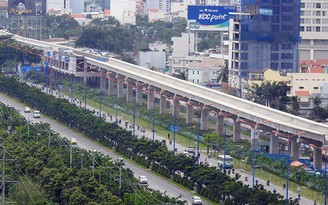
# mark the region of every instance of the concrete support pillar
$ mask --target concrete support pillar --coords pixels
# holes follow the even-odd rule
[[[127,102],[132,102],[133,100],[133,87],[129,82],[127,85]]]
[[[272,134],[270,136],[270,142],[269,153],[272,154],[279,154],[279,142],[278,137]]]
[[[117,87],[118,91],[117,89],[118,93],[118,97],[120,98],[123,98],[123,87],[124,89],[123,83],[124,79],[120,78],[117,78]]]
[[[217,115],[216,127],[216,131],[221,135],[225,134],[224,133],[224,117],[219,115]]]
[[[186,103],[186,123],[187,125],[192,124],[193,120],[193,108],[192,104]]]
[[[233,119],[233,142],[239,142],[240,140],[240,122],[236,120],[239,118],[235,118],[237,119]]]
[[[298,160],[299,156],[299,143],[297,141],[297,137],[292,137],[294,138],[290,138],[291,145],[290,143],[291,151],[291,156],[294,160]]]
[[[322,150],[317,148],[314,148],[313,155],[313,166],[314,168],[319,170],[322,169]],[[322,143],[318,141],[315,141],[315,143],[311,143],[318,147],[322,147]]]
[[[160,96],[160,106],[159,110],[160,114],[166,114],[166,96],[162,94]]]
[[[201,111],[201,130],[208,130],[208,119],[209,111],[205,108],[204,107]]]
[[[152,110],[154,107],[155,91],[155,89],[153,88],[148,88],[148,93],[147,104],[147,108],[148,110]]]
[[[142,95],[143,87],[142,83],[137,83],[136,86],[136,104],[141,106],[142,104]]]
[[[108,78],[108,95],[113,96],[117,95],[116,94],[115,89],[115,80],[111,77],[112,78]]]
[[[180,104],[178,99],[176,98],[174,98],[172,102],[173,104],[172,115],[176,117],[177,119],[179,115],[179,108]]]

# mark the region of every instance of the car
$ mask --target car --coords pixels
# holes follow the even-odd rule
[[[35,110],[34,113],[33,117],[36,118],[40,118],[41,117],[40,112],[41,111]]]
[[[144,186],[148,186],[148,180],[146,176],[141,175],[140,177],[139,175],[139,180],[140,184]]]
[[[71,145],[77,145],[77,141],[76,138],[70,138],[70,141]]]
[[[25,113],[30,113],[31,111],[30,107],[25,107],[24,110]]]
[[[187,152],[190,153],[195,154],[196,152],[196,148],[194,147],[188,147]]]
[[[196,196],[192,196],[192,205],[202,205],[202,199],[200,197]]]

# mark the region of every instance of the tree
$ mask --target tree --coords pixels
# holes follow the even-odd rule
[[[214,144],[215,144],[215,141],[216,143],[218,137],[217,134],[205,134],[204,136],[204,140],[207,146],[207,155],[209,155],[209,147]]]
[[[277,109],[279,109],[280,105],[281,97],[286,96],[287,89],[288,89],[286,84],[282,82],[272,81],[274,82],[269,81],[265,81],[260,84],[254,84],[251,89],[251,94],[253,97],[255,102]]]
[[[219,74],[217,78],[217,82],[220,83],[228,83],[229,74],[228,63],[226,63],[224,69],[220,70]]]
[[[315,98],[313,100],[313,108],[311,112],[310,117],[315,120],[325,120],[328,116],[328,110],[322,107],[321,106],[322,100],[320,96],[315,96]]]

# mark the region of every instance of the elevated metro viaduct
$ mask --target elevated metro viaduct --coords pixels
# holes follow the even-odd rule
[[[299,147],[300,143],[309,144],[313,144],[318,147],[314,149],[313,160],[314,168],[318,169],[322,169],[322,150],[319,148],[328,145],[327,141],[328,137],[328,125],[323,124],[299,117],[242,99],[214,90],[185,81],[135,65],[130,64],[113,58],[108,58],[107,62],[103,62],[95,59],[96,56],[72,48],[13,35],[14,39],[21,42],[35,47],[41,49],[70,49],[77,55],[84,56],[83,66],[76,66],[76,70],[68,70],[68,66],[61,60],[44,56],[44,61],[49,63],[50,67],[60,73],[70,74],[82,78],[85,83],[89,78],[98,79],[101,89],[106,91],[109,95],[115,95],[115,82],[117,85],[117,93],[120,98],[126,96],[127,101],[132,101],[133,97],[133,89],[136,93],[136,101],[138,105],[142,105],[142,93],[144,89],[148,89],[148,101],[147,105],[148,109],[152,109],[154,101],[153,99],[157,96],[160,102],[160,113],[166,113],[165,105],[168,98],[172,99],[173,105],[173,110],[172,114],[177,116],[179,112],[179,104],[184,100],[186,107],[186,124],[191,123],[194,109],[200,109],[201,113],[201,129],[206,131],[209,114],[211,112],[216,112],[216,128],[222,135],[225,121],[228,117],[233,120],[233,141],[237,143],[240,139],[240,128],[241,124],[247,124],[251,126],[251,133],[256,133],[258,129],[274,133],[270,137],[270,153],[277,153],[279,137],[287,138],[291,146],[291,157],[296,160],[299,156]],[[124,96],[124,83],[129,85],[126,90],[126,94]],[[87,71],[90,69],[95,71],[91,74]],[[257,139],[252,140],[256,145]],[[2,31],[3,35],[8,33]],[[76,72],[78,68],[81,72]],[[251,136],[254,139],[255,135]]]

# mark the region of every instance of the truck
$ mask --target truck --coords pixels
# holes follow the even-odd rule
[[[226,168],[230,169],[233,168],[233,157],[232,157],[229,155],[219,155],[218,158],[218,166],[221,170],[222,169],[224,168],[224,158],[225,160],[225,169]]]

